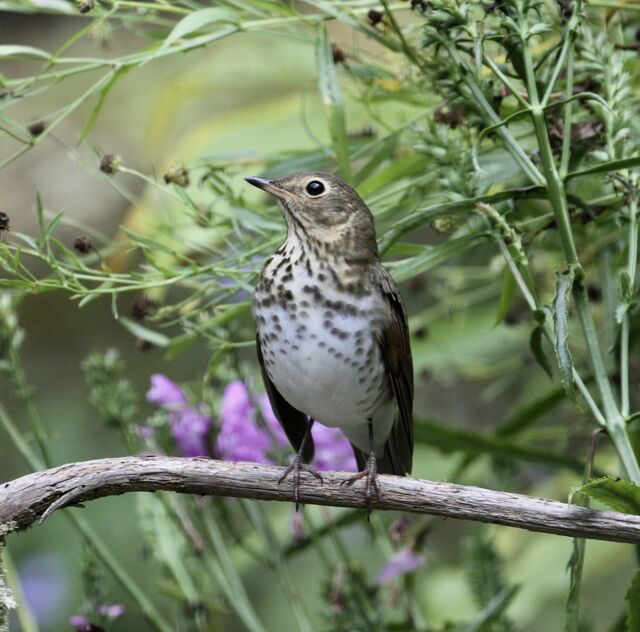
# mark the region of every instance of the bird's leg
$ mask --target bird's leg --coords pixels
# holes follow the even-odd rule
[[[373,420],[369,418],[368,423],[369,447],[370,454],[363,470],[342,483],[349,486],[361,479],[366,477],[365,490],[365,496],[368,507],[374,495],[379,500],[381,497],[381,492],[378,480],[377,465],[377,461],[375,453],[375,448],[373,424]]]
[[[297,511],[299,507],[299,497],[300,479],[301,471],[305,471],[312,475],[322,483],[323,479],[316,469],[304,462],[303,458],[303,454],[305,447],[311,436],[311,430],[315,419],[309,418],[304,436],[300,446],[291,463],[287,468],[281,478],[279,479],[278,484],[281,484],[289,475],[293,473],[294,498],[296,510]]]

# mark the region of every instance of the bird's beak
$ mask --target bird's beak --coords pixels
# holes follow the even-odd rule
[[[271,179],[258,177],[246,177],[245,180],[252,185],[265,191],[278,198],[281,198],[286,192],[275,185],[275,181]]]

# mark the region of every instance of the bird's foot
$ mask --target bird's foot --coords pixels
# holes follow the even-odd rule
[[[365,496],[368,512],[371,513],[371,502],[373,498],[380,501],[382,494],[378,480],[377,463],[376,457],[373,452],[369,457],[365,465],[364,469],[348,479],[342,482],[341,485],[351,486],[357,481],[365,478]]]
[[[297,511],[299,507],[299,495],[301,472],[303,471],[307,472],[320,481],[321,485],[323,481],[322,477],[316,469],[304,462],[300,453],[299,453],[294,456],[293,461],[287,468],[277,483],[280,485],[291,475],[293,475],[294,498],[296,510]]]

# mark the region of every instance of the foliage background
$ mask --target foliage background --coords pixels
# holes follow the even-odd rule
[[[5,295],[20,300],[17,312],[26,337],[19,353],[45,429],[52,463],[122,454],[139,448],[125,431],[104,423],[90,402],[82,362],[90,353],[116,347],[126,364],[124,375],[140,401],[136,424],[155,411],[142,399],[152,373],[163,373],[180,383],[217,418],[223,386],[240,375],[260,390],[252,347],[252,325],[243,301],[264,256],[282,239],[284,226],[274,205],[242,182],[245,175],[272,175],[314,166],[347,172],[376,215],[383,246],[403,219],[434,205],[387,253],[410,310],[416,378],[417,444],[414,475],[564,499],[581,484],[593,422],[583,402],[578,409],[564,397],[557,368],[550,382],[528,347],[535,326],[484,223],[469,203],[457,213],[457,201],[528,185],[511,156],[486,128],[446,57],[425,47],[425,23],[435,24],[439,9],[464,9],[463,3],[395,4],[391,10],[405,37],[404,45],[388,15],[377,24],[368,11],[385,9],[371,2],[317,2],[289,7],[272,2],[234,0],[171,43],[177,21],[207,6],[194,3],[103,2],[84,16],[70,3],[0,3],[0,78],[5,86],[0,106],[0,207],[12,220],[2,243],[30,248],[18,235],[38,236],[38,195],[45,224],[64,211],[54,237],[68,248],[80,233],[91,234],[102,253],[86,259],[99,274],[121,273],[125,290],[117,296],[118,322],[108,292],[78,309],[78,299],[96,296],[97,282],[79,286],[56,266],[61,263],[82,274],[83,263],[54,244],[22,259],[44,282],[33,285],[24,270],[4,264]],[[327,595],[345,569],[361,569],[352,579],[384,613],[373,629],[555,630],[564,628],[573,542],[565,538],[423,518],[410,518],[409,534],[398,544],[387,535],[398,516],[374,515],[369,525],[361,515],[306,507],[307,526],[350,520],[300,553],[284,555],[292,540],[290,506],[260,505],[261,517],[271,526],[283,555],[272,569],[251,553],[271,547],[264,530],[247,529],[239,546],[231,536],[244,508],[225,500],[207,511],[230,513],[230,522],[221,519],[226,549],[246,588],[251,603],[265,629],[336,629],[363,629],[347,596],[341,620]],[[614,49],[635,42],[635,4],[627,12],[596,2],[580,9],[582,51],[578,78],[615,108],[623,123],[617,130],[596,102],[576,103],[577,120],[572,169],[634,154],[638,48]],[[87,599],[87,575],[96,572],[107,601],[127,604],[127,614],[108,629],[137,630],[147,627],[133,599],[93,557],[63,515],[54,515],[45,525],[8,540],[9,580],[21,577],[41,630],[61,630]],[[82,514],[175,629],[245,629],[247,622],[216,585],[189,596],[168,563],[149,554],[150,531],[168,528],[173,519],[141,511],[142,500],[132,495],[93,502]],[[589,269],[589,288],[604,349],[616,341],[616,285],[627,253],[624,192],[606,174],[580,180],[571,190],[599,220],[575,223],[576,241]],[[625,629],[625,594],[636,565],[632,547],[592,541],[587,545],[580,606],[583,630]],[[532,270],[543,304],[551,305],[564,260],[557,231],[547,225],[551,207],[543,198],[498,206],[531,244]],[[426,555],[423,568],[399,583],[375,589],[376,574],[404,542]],[[0,402],[32,447],[38,447],[10,365],[1,383]],[[551,30],[534,41],[536,59],[557,44],[565,26],[555,2],[538,7]],[[6,481],[28,471],[13,443],[0,434],[0,475]],[[145,292],[163,307],[142,324],[129,320],[131,305]],[[540,163],[530,124],[520,117],[509,126],[536,164]],[[602,473],[622,474],[615,451],[602,439],[594,466]],[[138,55],[123,73],[98,61],[95,71],[56,76],[93,60],[119,60]],[[52,52],[66,42],[69,64],[1,46],[22,45]],[[186,165],[192,183],[185,189],[162,180],[175,163]],[[571,347],[576,367],[589,367],[572,311]],[[178,53],[171,49],[229,29],[244,28],[216,41]],[[632,324],[630,374],[632,406],[638,381],[637,344]],[[112,176],[99,171],[104,154],[118,154],[123,167]],[[502,118],[518,111],[516,100],[503,89]],[[496,96],[502,88],[482,69],[483,90]],[[329,41],[346,53],[346,63],[332,64]],[[98,80],[117,78],[101,103]],[[226,307],[239,317],[208,326]],[[209,616],[191,615],[194,600],[206,603]],[[143,353],[135,339],[142,336],[158,344]],[[616,378],[616,354],[605,356],[611,378]],[[196,557],[193,579],[212,561]],[[35,138],[28,126],[43,121],[46,132]],[[312,16],[327,16],[326,37]],[[480,3],[470,3],[472,16],[484,16]],[[492,50],[502,65],[514,64],[512,59]],[[555,366],[554,349],[544,344],[545,352]],[[595,63],[610,72],[599,80]],[[192,265],[194,274],[176,281]],[[301,602],[302,616],[290,607]]]

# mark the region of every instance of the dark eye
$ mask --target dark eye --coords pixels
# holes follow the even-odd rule
[[[325,191],[325,187],[323,183],[317,180],[312,180],[307,184],[306,189],[307,193],[312,196],[319,196]]]

